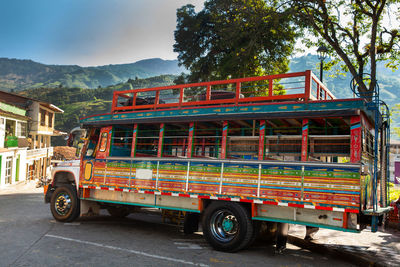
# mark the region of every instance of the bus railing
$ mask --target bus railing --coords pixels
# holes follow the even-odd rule
[[[109,163],[121,161],[127,161],[131,164],[138,162],[145,162],[147,166],[149,163],[155,167],[152,171],[152,174],[150,180],[154,182],[154,189],[159,190],[160,170],[160,164],[167,162],[173,162],[180,163],[181,166],[185,166],[183,170],[186,174],[183,180],[185,184],[184,191],[188,192],[189,183],[191,182],[191,163],[207,163],[218,164],[220,167],[220,172],[218,176],[215,180],[219,184],[217,193],[221,195],[224,178],[225,172],[226,174],[225,165],[234,164],[250,164],[255,166],[259,170],[256,178],[253,183],[257,186],[257,190],[256,197],[260,197],[260,191],[262,171],[261,173],[262,167],[271,166],[300,167],[303,169],[306,167],[316,167],[349,169],[360,169],[361,164],[349,163],[337,163],[315,162],[286,162],[258,160],[249,161],[247,160],[208,159],[178,158],[151,158],[145,157],[130,158],[118,157],[106,157],[106,165]],[[132,186],[131,179],[137,179],[136,171],[131,168],[129,172],[129,186]],[[301,183],[300,187],[302,192],[305,186]],[[304,176],[304,172],[302,172],[301,176]]]
[[[187,84],[150,88],[136,89],[120,91],[115,91],[113,95],[112,112],[143,110],[160,110],[164,109],[206,106],[220,104],[226,104],[235,106],[255,103],[275,101],[297,101],[330,100],[336,98],[309,69],[308,71],[301,72],[245,78]]]

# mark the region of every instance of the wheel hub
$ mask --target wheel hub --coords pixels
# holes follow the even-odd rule
[[[231,232],[232,231],[234,227],[234,224],[230,217],[228,216],[224,218],[222,224],[223,230],[227,232]]]
[[[213,214],[213,215],[210,221],[210,228],[213,236],[221,242],[229,242],[234,239],[238,232],[239,225],[237,220],[236,218],[230,211],[226,210],[220,210]]]
[[[58,214],[63,215],[64,215],[69,212],[69,211],[71,207],[71,199],[69,195],[64,193],[62,193],[58,195],[58,196],[55,203],[55,207]]]

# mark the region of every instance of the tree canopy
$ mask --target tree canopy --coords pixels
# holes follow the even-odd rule
[[[209,0],[205,2],[203,10],[197,13],[193,5],[185,5],[177,10],[177,27],[175,33],[174,51],[178,53],[179,63],[187,68],[191,73],[187,76],[188,82],[197,82],[218,79],[236,78],[269,74],[284,73],[288,71],[288,57],[292,55],[295,41],[298,34],[292,21],[292,14],[280,8],[279,1],[261,0]]]
[[[349,71],[355,79],[359,93],[367,99],[371,99],[372,94],[376,86],[377,62],[385,60],[389,68],[397,68],[400,52],[398,43],[400,36],[398,26],[395,22],[399,19],[398,0],[333,0],[329,1],[323,0],[290,0],[288,5],[298,17],[300,25],[310,29],[310,34],[317,38],[303,39],[304,43],[309,47],[313,46],[317,47],[322,44],[327,44],[332,60],[327,66],[327,68],[339,63],[344,71]],[[383,20],[384,16],[390,22],[383,25]]]

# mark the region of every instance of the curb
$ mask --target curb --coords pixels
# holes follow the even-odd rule
[[[337,258],[340,258],[355,265],[360,266],[370,266],[383,267],[387,266],[386,264],[379,262],[375,259],[367,257],[364,255],[359,255],[347,252],[348,251],[341,250],[337,248],[332,248],[325,245],[308,241],[294,236],[288,235],[288,242],[294,245],[320,254],[327,255]]]

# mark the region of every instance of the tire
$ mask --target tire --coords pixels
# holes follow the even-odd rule
[[[76,190],[74,186],[69,184],[67,184],[56,188],[51,197],[50,204],[51,211],[53,216],[57,221],[64,222],[70,222],[76,219],[80,214],[80,202],[77,196]]]
[[[237,203],[227,202],[213,202],[206,208],[202,222],[203,233],[205,238],[212,247],[217,250],[227,252],[236,252],[248,246],[254,239],[254,227],[249,212],[245,208],[245,207]]]
[[[131,213],[129,208],[124,206],[111,206],[106,208],[109,214],[113,217],[119,218],[123,218],[127,216]]]

